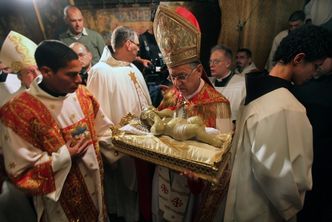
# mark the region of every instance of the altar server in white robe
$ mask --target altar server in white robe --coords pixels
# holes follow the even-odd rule
[[[253,221],[257,222],[264,221],[274,222],[279,221],[296,221],[296,215],[303,205],[305,192],[311,189],[312,185],[311,167],[313,158],[312,135],[312,129],[304,108],[291,93],[292,84],[300,84],[313,77],[317,69],[327,55],[328,49],[328,33],[320,27],[312,26],[303,26],[289,34],[280,44],[275,55],[276,64],[269,73],[253,74],[247,76],[247,95],[237,122],[235,137],[233,143],[233,167],[226,205],[224,221],[228,222],[233,221]]]

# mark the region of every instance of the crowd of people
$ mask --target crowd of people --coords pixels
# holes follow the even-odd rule
[[[234,56],[230,48],[222,44],[215,45],[211,50],[209,61],[211,76],[208,77],[200,61],[200,25],[192,12],[183,6],[171,7],[161,5],[152,17],[153,25],[141,36],[132,29],[125,26],[119,26],[114,29],[106,44],[100,34],[85,27],[83,16],[79,8],[69,5],[64,10],[64,18],[69,29],[60,35],[59,40],[45,40],[37,45],[25,36],[13,31],[9,33],[1,48],[0,61],[0,221],[85,221],[90,222],[123,221],[132,222],[195,221],[205,198],[214,195],[218,201],[213,208],[213,217],[203,221],[332,221],[330,181],[328,177],[330,171],[331,138],[328,130],[332,123],[331,110],[332,37],[331,33],[323,27],[305,23],[305,12],[295,11],[289,18],[290,28],[278,34],[274,40],[265,70],[259,70],[254,63],[250,48],[239,48]],[[223,179],[219,192],[213,193],[212,184],[199,178],[191,171],[179,172],[122,154],[114,149],[112,142],[112,130],[128,112],[138,116],[151,105],[158,106],[156,110],[171,110],[177,118],[200,117],[205,127],[212,127],[220,132],[234,135],[230,151],[231,157],[228,163],[230,171]],[[162,86],[149,84],[143,72],[160,59],[166,65],[169,82]],[[141,62],[141,70],[135,66]],[[158,96],[153,96],[157,89]]]

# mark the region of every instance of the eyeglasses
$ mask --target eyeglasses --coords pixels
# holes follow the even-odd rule
[[[217,60],[209,60],[209,65],[217,65],[221,62],[223,61],[219,59],[215,59]]]
[[[140,45],[139,43],[135,43],[135,42],[129,39],[129,41],[135,45],[136,45],[139,49]]]
[[[173,81],[174,82],[176,80],[180,81],[184,81],[188,79],[191,74],[195,72],[194,71],[199,67],[197,65],[194,69],[193,68],[189,74],[186,74],[182,73],[176,76],[169,75],[168,78],[169,81]]]

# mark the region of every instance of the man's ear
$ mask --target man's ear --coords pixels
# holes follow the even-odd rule
[[[131,44],[130,40],[126,40],[125,45],[127,50],[130,51],[131,47]]]
[[[53,73],[53,72],[49,67],[45,66],[41,66],[43,67],[39,68],[40,71],[43,76],[44,77],[48,78],[49,77],[54,74]]]
[[[227,58],[225,60],[225,64],[226,68],[230,69],[230,68],[232,65],[232,60]]]
[[[21,81],[22,79],[22,75],[20,70],[17,74],[17,78]]]
[[[296,55],[293,59],[293,64],[296,65],[297,65],[303,62],[305,57],[305,53],[300,53]]]
[[[91,52],[88,52],[88,55],[90,63],[91,63],[91,62],[93,58],[93,56]]]
[[[197,70],[200,74],[200,78],[203,74],[203,66],[204,65],[200,64],[197,66]]]

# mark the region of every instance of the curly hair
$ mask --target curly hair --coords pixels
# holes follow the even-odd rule
[[[289,64],[296,55],[300,53],[305,53],[304,61],[308,62],[312,62],[317,60],[326,58],[329,54],[331,49],[330,38],[330,33],[326,30],[324,28],[312,25],[303,25],[303,26],[289,33],[281,42],[274,55],[273,62],[279,62],[285,64]]]

